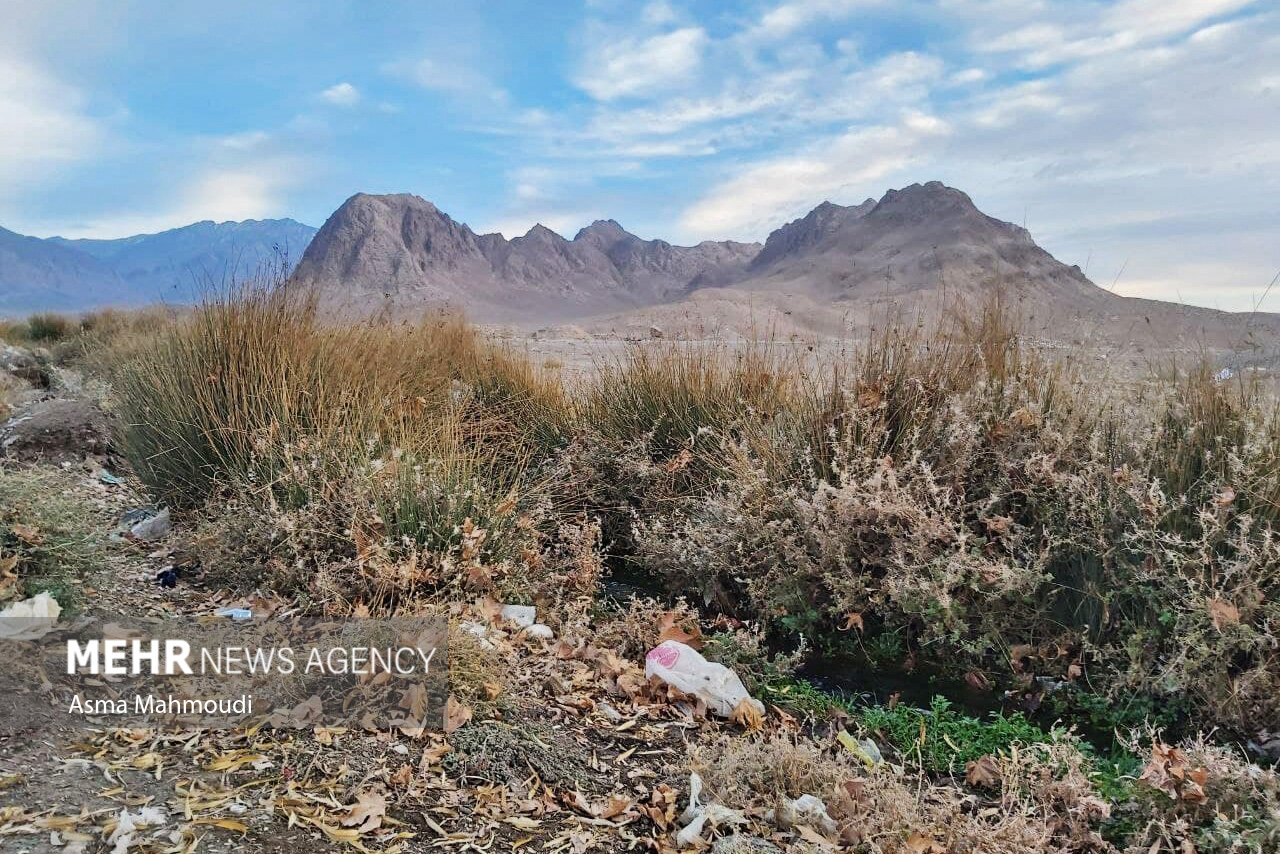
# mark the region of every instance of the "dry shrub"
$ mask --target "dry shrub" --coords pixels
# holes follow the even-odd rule
[[[663,626],[698,626],[698,614],[683,599],[672,603],[665,603],[651,597],[639,597],[628,600],[624,605],[607,607],[595,616],[592,626],[591,643],[601,649],[612,650],[624,658],[640,661],[658,642]]]
[[[449,694],[458,701],[469,707],[480,717],[487,717],[494,709],[505,688],[504,667],[499,655],[491,645],[486,647],[478,636],[459,627],[457,621],[451,619],[448,632]]]
[[[1152,738],[1143,752],[1147,765],[1135,789],[1139,800],[1131,809],[1136,832],[1130,837],[1128,851],[1136,854],[1153,850],[1267,852],[1280,850],[1280,777],[1274,769],[1266,769],[1249,762],[1234,748],[1209,743],[1202,735],[1173,749]]]
[[[1254,389],[1224,385],[1203,369],[1182,375],[1175,384],[1145,388],[1142,406],[1100,395],[1097,383],[1028,355],[994,318],[972,338],[929,344],[908,336],[880,342],[853,374],[861,379],[824,397],[846,408],[821,415],[826,440],[816,449],[810,439],[817,431],[748,431],[723,444],[726,475],[697,496],[672,499],[636,521],[630,534],[642,567],[676,591],[693,593],[720,610],[768,620],[776,632],[840,638],[839,629],[860,625],[856,639],[897,638],[900,658],[917,654],[959,671],[990,668],[1014,677],[1088,678],[1091,689],[1187,699],[1206,720],[1240,727],[1280,725],[1280,546],[1272,528],[1280,479],[1280,440],[1275,416]]]
[[[966,854],[1115,851],[1098,836],[1094,826],[1106,811],[1080,769],[1082,760],[1069,744],[1020,754],[1016,760],[1001,759],[994,788],[978,797],[948,781],[937,782],[885,764],[870,772],[848,753],[825,749],[802,737],[775,736],[743,739],[725,739],[691,748],[690,767],[701,775],[715,801],[760,816],[789,799],[808,794],[821,798],[841,831],[843,841],[855,850],[893,854],[935,850]]]
[[[41,313],[31,315],[26,321],[26,335],[29,340],[36,343],[49,344],[55,343],[67,337],[76,328],[76,324],[67,316],[54,313]]]

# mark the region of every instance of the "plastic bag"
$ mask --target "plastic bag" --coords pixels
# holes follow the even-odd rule
[[[11,640],[32,640],[40,638],[53,629],[61,610],[58,602],[47,592],[42,592],[31,598],[13,603],[0,612],[0,639]]]
[[[730,717],[741,702],[747,699],[761,715],[765,712],[763,704],[751,698],[737,674],[721,664],[709,662],[691,647],[678,641],[668,640],[651,650],[646,656],[645,677],[655,676],[686,694],[702,699],[712,712],[723,717]]]

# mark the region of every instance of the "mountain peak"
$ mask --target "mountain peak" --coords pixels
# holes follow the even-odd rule
[[[546,242],[565,242],[563,237],[548,227],[540,223],[535,223],[526,233],[522,238],[515,239],[533,239]]]
[[[874,208],[879,212],[891,212],[912,219],[923,219],[954,213],[982,215],[966,193],[935,180],[923,184],[915,183],[901,189],[892,189],[886,192]]]

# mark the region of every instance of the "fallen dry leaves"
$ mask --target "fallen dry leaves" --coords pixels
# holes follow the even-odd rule
[[[1207,799],[1205,788],[1208,778],[1208,771],[1202,767],[1191,767],[1185,755],[1181,750],[1155,741],[1152,747],[1152,757],[1138,780],[1164,793],[1174,800],[1189,803],[1203,803]]]

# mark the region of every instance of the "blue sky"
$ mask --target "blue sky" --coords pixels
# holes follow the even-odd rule
[[[892,187],[936,178],[963,189],[990,215],[1027,225],[1043,246],[1119,292],[1244,310],[1255,306],[1280,266],[1280,8],[1251,0],[934,0],[760,0],[756,2],[329,2],[325,0],[192,3],[0,0],[0,225],[27,234],[117,237],[196,221],[290,216],[317,226],[352,192],[416,192],[476,229],[515,235],[540,221],[568,236],[595,218],[614,217],[639,235],[688,243],[707,238],[757,239],[825,199],[852,204]],[[1280,312],[1280,286],[1261,307]]]

